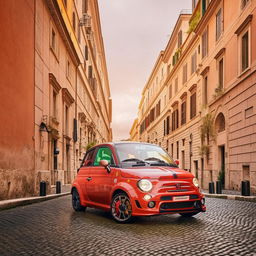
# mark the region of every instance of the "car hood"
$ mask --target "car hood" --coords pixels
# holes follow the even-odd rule
[[[171,176],[173,179],[187,179],[195,177],[189,172],[178,168],[166,167],[157,167],[153,166],[155,167],[132,168],[122,169],[121,172],[121,176],[127,178],[147,179],[151,179],[168,180],[169,180]]]

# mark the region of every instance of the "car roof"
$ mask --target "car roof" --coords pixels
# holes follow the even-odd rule
[[[117,141],[115,142],[107,142],[95,145],[95,146],[92,147],[94,148],[100,146],[107,145],[116,146],[114,145],[125,144],[140,144],[153,145],[157,146],[159,145],[144,142],[132,141]]]

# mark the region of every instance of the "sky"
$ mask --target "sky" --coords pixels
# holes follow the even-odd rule
[[[98,0],[105,51],[112,100],[113,104],[112,109],[112,118],[113,140],[115,141],[129,138],[129,132],[132,126],[134,120],[137,116],[142,91],[150,75],[154,65],[161,50],[164,50],[180,13],[181,9],[191,9],[192,0]]]

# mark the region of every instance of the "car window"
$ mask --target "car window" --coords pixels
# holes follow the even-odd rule
[[[93,150],[88,151],[85,156],[82,166],[91,166],[93,163],[93,157],[95,150],[96,149],[91,149]]]
[[[94,166],[98,166],[100,165],[100,161],[102,160],[106,160],[111,164],[113,164],[114,163],[113,158],[112,152],[110,148],[106,147],[101,147],[103,148],[99,148],[94,161]]]

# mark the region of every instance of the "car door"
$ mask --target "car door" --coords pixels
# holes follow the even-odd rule
[[[86,201],[90,200],[89,199],[88,194],[88,185],[91,179],[90,178],[90,169],[92,168],[94,156],[96,152],[96,148],[93,148],[87,152],[83,160],[77,177],[79,185],[82,190],[83,196]]]
[[[112,151],[109,147],[105,146],[102,146],[97,149],[96,156],[95,154],[93,165],[90,170],[90,177],[91,179],[88,184],[88,196],[90,200],[92,202],[105,205],[108,204],[107,199],[109,198],[113,184],[113,172],[108,173],[108,172],[105,167],[101,166],[100,165],[100,160],[107,160],[110,164],[114,164],[113,156],[113,152]]]

